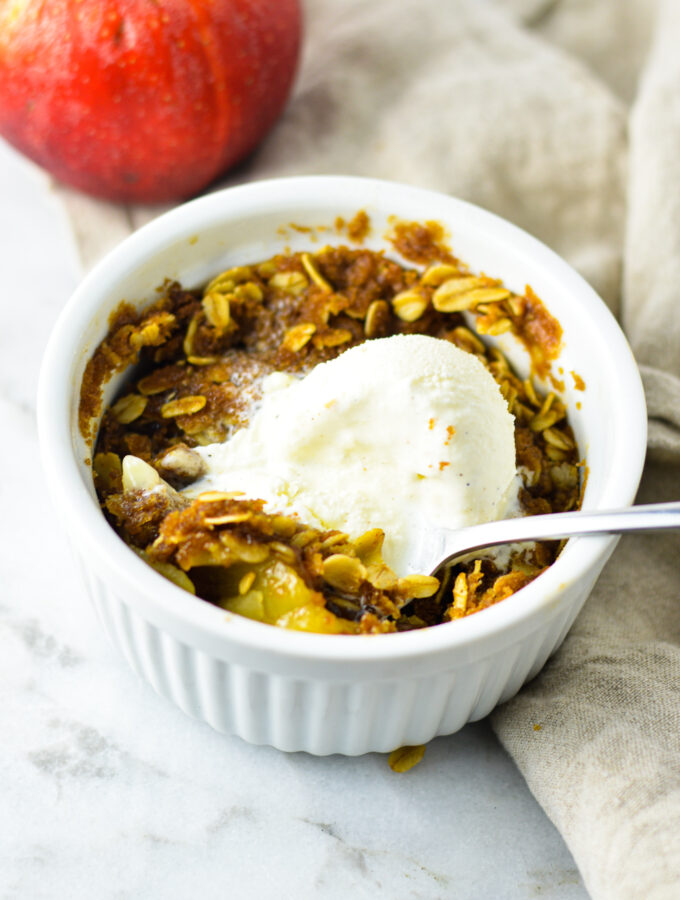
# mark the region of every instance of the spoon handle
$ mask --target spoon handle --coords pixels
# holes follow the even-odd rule
[[[680,501],[634,506],[611,511],[574,511],[522,517],[510,520],[495,521],[467,528],[461,531],[442,530],[436,541],[439,547],[431,546],[428,550],[433,563],[437,562],[437,568],[450,561],[453,557],[498,545],[532,540],[562,539],[578,535],[613,534],[680,529]]]

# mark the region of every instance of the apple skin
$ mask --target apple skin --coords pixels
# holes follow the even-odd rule
[[[179,199],[195,194],[251,151],[275,122],[290,92],[299,54],[302,17],[298,0],[0,0],[0,135],[57,178],[81,190],[113,201],[155,203]]]

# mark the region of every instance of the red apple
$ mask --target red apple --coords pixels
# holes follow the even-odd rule
[[[299,52],[301,16],[298,0],[0,0],[0,135],[61,180],[87,192],[117,201],[159,202],[191,196],[251,151],[276,120],[290,91]]]

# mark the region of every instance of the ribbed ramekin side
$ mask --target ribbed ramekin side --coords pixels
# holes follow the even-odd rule
[[[364,683],[340,683],[321,679],[313,681],[259,672],[212,657],[185,644],[148,622],[84,566],[83,570],[88,591],[105,629],[134,671],[154,689],[188,715],[206,722],[220,732],[235,734],[249,742],[270,745],[286,751],[305,751],[319,756],[337,752],[353,756],[372,751],[386,752],[404,744],[425,742],[440,732],[444,713],[450,704],[454,679],[451,673],[415,680],[410,678]],[[457,720],[458,728],[466,721]]]
[[[127,606],[118,600],[110,588],[80,559],[80,568],[90,599],[101,622],[109,638],[114,645],[122,654],[135,673],[141,678],[145,678],[145,674],[133,646],[130,633],[130,618],[127,611]]]
[[[513,675],[520,659],[526,654],[532,652],[526,637],[523,641],[506,648],[485,661],[486,665],[486,671],[482,679],[481,689],[475,705],[470,712],[470,720],[475,721],[484,717],[496,706]]]
[[[527,670],[518,686],[517,691],[526,682],[535,677],[541,670],[549,658],[562,643],[574,617],[569,609],[565,609],[561,615],[557,617],[552,626],[537,633],[535,643],[534,651],[528,659],[529,664]],[[516,691],[502,695],[501,703],[513,696]]]
[[[535,633],[533,652],[527,656],[527,662],[526,671],[510,691],[510,684],[501,696],[499,702],[503,702],[513,696],[528,681],[534,678],[542,669],[551,655],[561,646],[587,598],[592,590],[601,570],[601,565],[586,574],[580,582],[571,585],[568,589],[569,599],[560,605],[560,611],[555,614],[548,627],[541,628]]]
[[[346,755],[358,755],[366,751],[361,748],[376,748],[376,732],[381,732],[381,714],[386,707],[394,708],[393,698],[398,695],[398,687],[393,683],[373,683],[368,684],[360,683],[348,685],[343,698],[342,713],[347,723],[344,733],[336,733],[339,743],[335,745]],[[315,743],[321,747],[332,747],[331,736],[326,734],[321,737],[324,730],[322,724],[309,722],[309,726],[315,735]],[[342,727],[339,722],[334,727],[335,732],[339,732]]]
[[[553,647],[543,660],[539,659],[540,665],[536,665],[532,670],[531,677],[538,673],[549,656],[562,644],[580,612],[583,605],[592,591],[604,565],[604,561],[598,567],[585,574],[577,586],[572,586],[571,590],[574,596],[564,607],[564,612],[559,621],[561,626]]]
[[[201,651],[195,650],[195,672],[201,718],[217,731],[230,734],[236,731],[233,715],[233,710],[229,702],[229,698],[231,690],[231,666]]]
[[[403,677],[356,682],[298,678],[288,675],[262,672],[216,658],[181,641],[147,620],[80,561],[89,595],[109,635],[136,673],[187,714],[209,724],[219,732],[236,734],[248,742],[270,745],[285,751],[305,751],[319,756],[334,753],[357,755],[368,752],[387,752],[399,746],[424,743],[436,736],[453,733],[469,721],[484,717],[499,703],[516,693],[561,642],[579,605],[569,604],[545,619],[541,626],[515,643],[472,661],[458,665],[454,657],[448,669],[419,679],[406,672]]]
[[[479,697],[469,716],[470,721],[476,721],[488,715],[498,704],[506,701],[515,695],[527,681],[531,679],[542,667],[548,658],[561,644],[573,619],[570,607],[555,614],[539,628],[527,635],[521,641],[490,659],[490,670],[485,680]]]
[[[485,709],[479,709],[480,717],[487,714],[497,705],[504,702],[514,696],[531,677],[542,668],[548,658],[560,644],[565,634],[564,623],[566,612],[558,615],[542,628],[527,636],[517,648],[514,657],[514,663],[509,670],[500,676],[498,684],[500,691],[489,697]]]
[[[456,677],[443,712],[437,735],[452,734],[459,730],[471,719],[472,712],[476,706],[483,690],[490,666],[490,660],[486,659],[467,666],[464,671],[456,673]]]
[[[488,697],[485,705],[476,710],[472,718],[481,718],[497,705],[511,698],[521,689],[523,685],[541,671],[550,656],[560,647],[573,623],[585,599],[590,592],[599,572],[592,572],[590,576],[577,584],[573,584],[567,589],[569,596],[568,602],[561,605],[543,626],[525,637],[519,646],[514,667],[498,679],[504,685],[496,698]]]

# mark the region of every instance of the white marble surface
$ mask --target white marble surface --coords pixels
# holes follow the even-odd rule
[[[420,766],[405,775],[392,774],[384,756],[316,758],[248,745],[189,720],[139,682],[106,641],[68,558],[58,514],[46,501],[38,455],[34,399],[40,356],[53,322],[80,275],[65,218],[44,176],[0,142],[0,263],[3,319],[0,331],[0,632],[0,899],[202,898],[414,898],[582,900],[588,898],[571,856],[485,722],[431,743]]]

